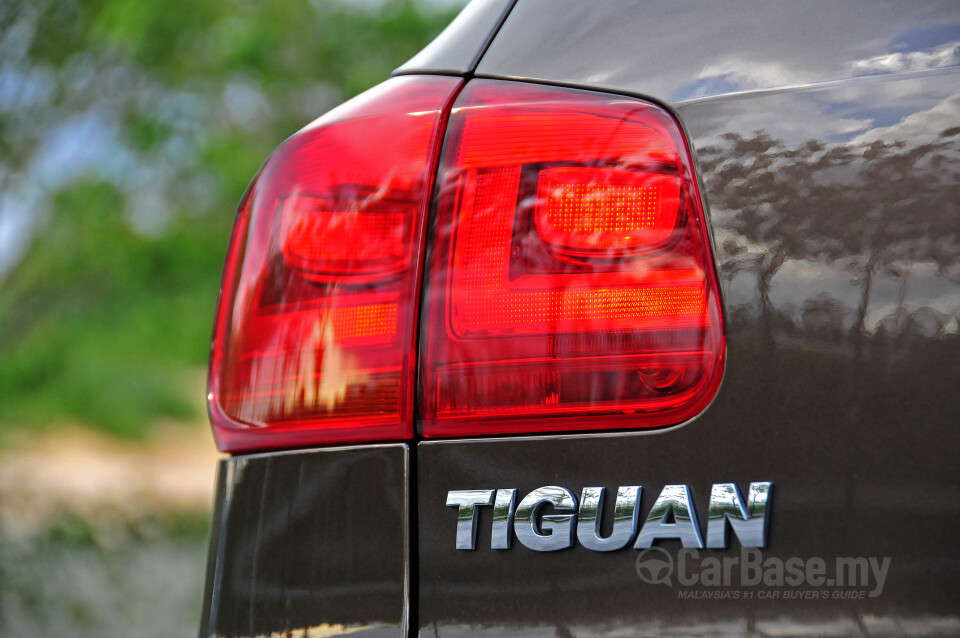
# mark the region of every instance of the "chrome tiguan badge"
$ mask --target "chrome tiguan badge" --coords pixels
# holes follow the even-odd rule
[[[660,492],[638,532],[643,487],[637,485],[621,486],[616,491],[611,531],[608,536],[601,536],[602,511],[606,491],[604,487],[583,487],[579,501],[573,492],[561,486],[544,486],[531,491],[517,503],[517,489],[450,490],[445,505],[458,508],[456,549],[475,550],[480,508],[492,505],[491,549],[510,549],[513,534],[526,548],[545,552],[571,548],[576,541],[589,550],[606,552],[622,549],[632,542],[635,549],[647,549],[657,540],[679,540],[684,548],[701,549],[722,549],[728,546],[728,525],[743,548],[763,548],[766,544],[768,509],[772,487],[770,482],[750,483],[745,500],[735,483],[712,484],[707,513],[706,545],[703,539],[690,489],[687,485],[666,485]],[[549,505],[554,513],[541,514],[541,509]]]

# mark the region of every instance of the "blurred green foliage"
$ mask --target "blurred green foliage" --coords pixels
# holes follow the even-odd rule
[[[381,81],[443,28],[457,10],[448,4],[425,7],[406,0],[358,4],[301,0],[9,0],[0,3],[0,241],[0,289],[0,422],[7,428],[37,428],[73,420],[121,435],[137,436],[159,418],[199,419],[201,384],[224,252],[236,202],[262,161],[278,143],[331,106]]]

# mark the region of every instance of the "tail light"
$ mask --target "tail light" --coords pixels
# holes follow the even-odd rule
[[[450,116],[438,181],[438,201],[424,294],[425,313],[421,328],[421,418],[424,437],[441,437],[496,433],[655,427],[678,423],[699,413],[715,395],[722,375],[725,346],[717,283],[691,157],[676,121],[662,109],[639,100],[581,91],[475,79],[460,94]]]
[[[416,372],[419,364],[419,422],[424,437],[652,427],[679,423],[698,414],[715,395],[722,375],[725,345],[717,282],[691,158],[677,122],[659,107],[634,99],[589,92],[487,80],[471,80],[452,104],[462,80],[442,77],[403,77],[390,80],[323,116],[282,145],[266,163],[241,203],[228,252],[212,347],[208,402],[218,446],[226,452],[413,437]],[[428,238],[424,229],[433,192],[436,208]],[[423,295],[419,285],[429,246]],[[448,130],[440,157],[445,122]]]
[[[241,205],[229,247],[213,343],[208,402],[220,449],[230,451],[362,440],[406,439],[413,434],[414,354],[424,223],[445,110],[461,82],[453,78],[394,78],[327,114],[286,142],[268,160]]]

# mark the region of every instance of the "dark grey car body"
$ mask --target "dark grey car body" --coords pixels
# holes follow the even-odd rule
[[[659,102],[678,116],[697,156],[724,299],[728,351],[724,381],[714,402],[696,420],[655,432],[424,441],[236,457],[221,461],[202,636],[327,635],[343,624],[363,635],[488,636],[779,635],[960,635],[960,114],[960,3],[950,2],[884,3],[651,3],[518,0],[474,2],[442,36],[397,72],[513,79],[623,93]],[[664,484],[688,484],[703,519],[712,483],[770,481],[774,487],[765,557],[870,557],[891,559],[881,594],[859,598],[793,595],[815,587],[778,588],[791,593],[760,599],[743,587],[694,587],[697,596],[681,595],[678,583],[653,585],[638,578],[634,548],[600,554],[578,547],[556,553],[490,549],[490,511],[481,511],[476,551],[455,550],[456,511],[444,505],[449,490],[516,488],[521,495],[541,486],[644,486],[641,521]],[[736,542],[716,557],[739,555]]]

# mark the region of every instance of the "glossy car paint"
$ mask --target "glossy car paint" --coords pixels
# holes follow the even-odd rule
[[[514,0],[476,0],[468,5],[441,34],[419,53],[397,70],[395,74],[410,73],[433,73],[461,75],[473,71],[512,7]]]
[[[404,443],[234,457],[220,461],[201,636],[258,636],[297,630],[299,635],[336,635],[338,626],[348,625],[365,636],[406,636],[408,580],[408,448]]]
[[[672,104],[700,97],[847,80],[852,78],[957,65],[955,46],[960,37],[960,6],[949,0],[920,0],[906,4],[892,1],[853,0],[841,3],[816,0],[809,2],[732,0],[728,2],[677,3],[666,0],[601,0],[593,3],[576,0],[518,0],[477,67],[476,75],[535,79],[644,94]],[[417,70],[405,64],[404,71]]]
[[[698,156],[728,320],[728,358],[724,382],[715,401],[700,417],[679,427],[643,434],[576,435],[420,442],[411,450],[411,547],[410,636],[731,635],[960,635],[960,546],[960,434],[960,222],[960,7],[956,3],[811,5],[789,2],[684,6],[611,2],[535,2],[519,0],[478,65],[476,75],[611,89],[659,101],[678,115]],[[518,497],[546,484],[566,487],[644,485],[641,522],[663,484],[689,484],[702,524],[711,483],[774,483],[766,557],[888,557],[892,560],[881,595],[860,600],[679,598],[679,588],[642,582],[636,572],[637,549],[595,553],[581,548],[538,554],[515,542],[509,550],[490,550],[491,512],[481,510],[476,551],[455,549],[456,511],[444,505],[448,490],[518,488]],[[288,471],[266,473],[267,454],[249,462],[258,475],[222,469],[209,584],[213,619],[202,635],[254,635],[345,622],[404,635],[396,598],[404,582],[396,563],[403,524],[395,513],[363,527],[335,514],[345,502],[373,494],[396,507],[405,484],[396,471],[365,474],[355,481],[329,479],[357,450],[276,454]],[[363,547],[393,567],[380,574],[334,581],[352,587],[353,597],[333,597],[325,567]],[[290,495],[294,495],[307,535],[289,524]],[[386,603],[367,606],[377,581],[393,593]],[[343,545],[341,531],[362,529],[369,535]],[[254,571],[252,555],[285,568]],[[736,542],[715,556],[735,556]],[[403,73],[431,71],[408,63]]]

